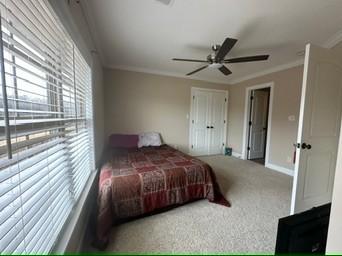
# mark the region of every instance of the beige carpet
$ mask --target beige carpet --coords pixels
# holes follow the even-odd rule
[[[290,201],[292,181],[291,177],[273,171],[253,162],[240,160],[232,157],[222,156],[212,156],[199,158],[211,165],[215,172],[222,191],[233,206],[228,208],[202,200],[179,207],[166,212],[139,219],[119,225],[112,229],[111,240],[106,252],[166,252],[170,253],[193,252],[204,253],[227,252],[259,252],[270,253],[274,251],[278,218],[288,215],[290,208]],[[85,252],[97,251],[93,248],[86,246]]]

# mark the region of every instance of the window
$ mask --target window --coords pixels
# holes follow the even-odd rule
[[[0,0],[1,26],[2,35],[0,47],[0,69],[1,73],[0,104],[0,252],[11,253],[48,253],[56,241],[83,189],[94,167],[91,69],[51,8],[47,0],[27,0],[23,1],[11,0]]]

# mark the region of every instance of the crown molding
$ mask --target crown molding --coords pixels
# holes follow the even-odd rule
[[[162,71],[151,69],[137,67],[121,65],[107,65],[104,67],[111,69],[115,69],[124,71],[128,71],[135,72],[151,74],[165,76],[180,78],[186,79],[193,80],[208,82],[226,85],[230,85],[229,81],[225,82],[219,80],[211,79],[203,79],[196,77],[190,77],[185,75],[181,75],[177,73],[171,72]]]
[[[304,56],[303,58],[296,60],[296,61],[284,64],[268,69],[258,72],[254,73],[250,75],[246,76],[236,79],[230,81],[231,84],[235,84],[251,79],[276,72],[288,69],[294,67],[299,66],[304,64]],[[322,46],[326,48],[330,49],[337,45],[338,43],[342,42],[342,30],[340,30],[328,39]]]
[[[327,40],[323,45],[323,47],[328,48],[332,48],[342,41],[342,30],[340,30]]]
[[[299,66],[304,64],[304,58],[302,58],[295,61],[280,65],[274,67],[258,72],[252,74],[236,79],[230,81],[230,84],[234,85],[235,84],[248,80],[262,76],[277,72],[295,67]]]
[[[166,76],[181,78],[185,79],[202,81],[215,83],[227,85],[231,85],[235,84],[251,79],[276,72],[299,66],[304,64],[304,57],[291,62],[279,65],[268,69],[235,79],[224,82],[220,80],[212,79],[204,79],[196,77],[195,78],[186,76],[175,72],[170,72],[157,70],[153,69],[122,65],[109,65],[105,60],[103,50],[101,46],[96,28],[95,22],[91,14],[87,1],[81,1],[83,7],[85,11],[85,17],[88,23],[90,32],[93,40],[99,53],[99,55],[102,65],[107,68],[128,71],[152,74]],[[342,29],[328,39],[322,46],[326,48],[332,48],[342,41]]]

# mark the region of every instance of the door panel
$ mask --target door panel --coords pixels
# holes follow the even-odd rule
[[[190,152],[194,155],[222,154],[224,145],[226,125],[225,121],[227,108],[226,96],[226,92],[214,91],[198,89],[194,89],[192,94],[193,94],[191,114],[192,119],[191,122],[191,147]]]
[[[225,113],[226,105],[225,97],[226,97],[225,93],[217,92],[212,92],[211,95],[211,106],[210,135],[210,139],[209,154],[222,154],[224,145],[223,146],[224,138],[224,133],[225,123],[224,123],[226,111]]]
[[[253,93],[253,99],[251,102],[251,123],[250,132],[249,139],[250,137],[249,144],[250,149],[249,152],[248,159],[252,159],[263,158],[265,154],[265,149],[267,126],[268,107],[269,93],[268,91],[260,90],[254,90]]]
[[[329,188],[329,176],[320,170],[331,170],[330,164],[333,156],[329,153],[325,154],[318,155],[312,154],[307,157],[307,167],[305,175],[305,180],[303,198],[306,199],[310,199],[311,197],[315,197],[328,192]]]
[[[338,80],[342,76],[339,74],[340,70],[333,64],[324,62],[318,62],[316,66],[316,81],[314,86],[313,93],[314,97],[313,102],[315,102],[312,107],[311,118],[311,125],[310,136],[336,136],[338,132],[339,128],[339,118],[340,110],[335,106],[339,106],[339,101],[341,101],[340,94],[340,89],[335,86],[319,86],[325,84],[336,84],[333,82]],[[330,99],[327,101],[323,101],[319,99]]]
[[[311,145],[311,149],[305,148],[306,149],[298,148],[296,153],[297,159],[295,166],[295,171],[291,209],[291,213],[297,213],[331,201],[333,182],[336,164],[336,159],[341,119],[342,75],[342,61],[330,50],[310,45],[307,45],[306,50],[303,81],[301,107],[299,120],[298,143],[305,143]]]
[[[204,91],[196,90],[194,94],[192,113],[192,121],[193,119],[192,128],[192,153],[195,155],[208,155],[209,133],[209,129],[206,129],[210,122],[208,121],[210,113],[209,114],[210,102],[210,94]]]

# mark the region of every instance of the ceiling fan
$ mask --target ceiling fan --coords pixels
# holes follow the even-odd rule
[[[192,62],[203,63],[207,63],[207,64],[185,75],[188,76],[198,72],[208,67],[211,68],[216,68],[220,70],[226,76],[232,73],[224,64],[229,63],[238,63],[245,62],[262,61],[268,59],[269,55],[261,55],[241,57],[228,59],[224,58],[233,47],[238,39],[226,38],[222,45],[213,45],[212,47],[213,53],[208,55],[206,60],[187,59],[175,58],[171,60],[178,61]]]
[[[166,5],[170,5],[173,1],[174,0],[156,0]]]

